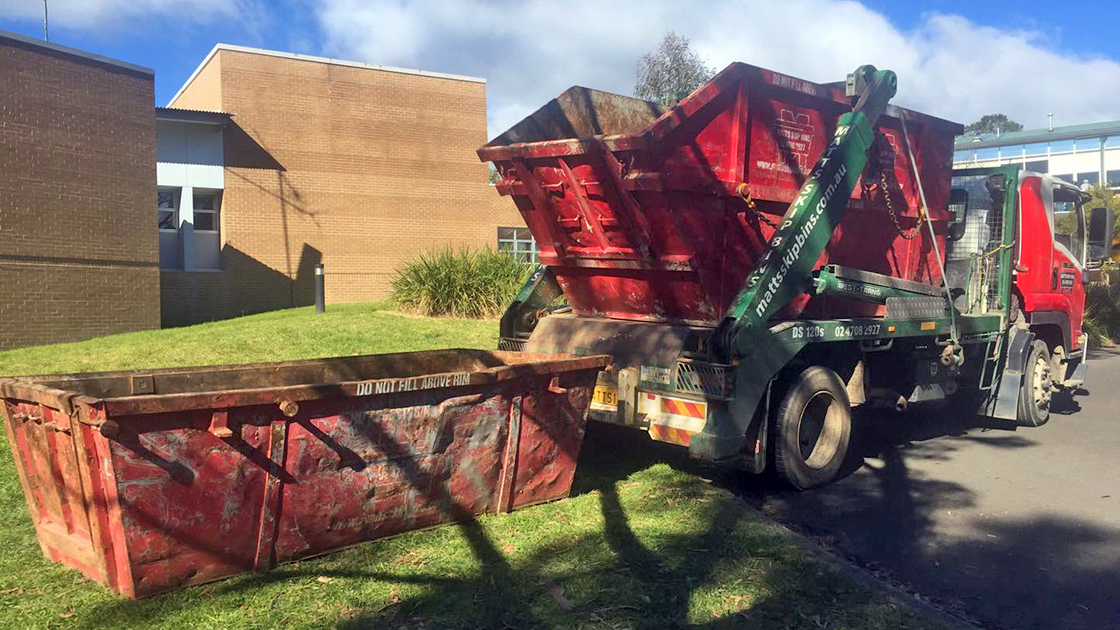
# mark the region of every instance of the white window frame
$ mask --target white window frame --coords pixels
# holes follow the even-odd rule
[[[180,205],[181,189],[167,187],[157,188],[157,229],[162,232],[178,232],[180,215]],[[171,212],[172,214],[172,228],[161,227],[160,214],[169,210],[161,206],[159,197],[165,194],[170,195],[172,204]]]
[[[539,263],[539,246],[528,229],[523,227],[498,227],[498,250],[507,252],[517,257],[524,257],[524,262]],[[509,230],[512,235],[503,237],[504,230]]]
[[[213,190],[202,190],[196,189],[193,193],[192,204],[194,218],[193,225],[195,232],[212,233],[220,233],[221,203],[221,191]],[[202,229],[198,227],[198,216],[201,214],[213,214],[213,229]],[[209,196],[213,198],[213,209],[200,209],[196,202],[198,198]]]

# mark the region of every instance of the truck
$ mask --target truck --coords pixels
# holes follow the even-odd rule
[[[1074,393],[1085,380],[1087,336],[1082,329],[1087,271],[1108,255],[1113,218],[1108,208],[1087,208],[1089,195],[1062,180],[1012,165],[953,171],[952,143],[961,125],[889,104],[897,89],[896,73],[863,65],[841,82],[822,84],[735,62],[673,107],[578,86],[572,87],[477,151],[498,170],[497,191],[515,202],[535,240],[540,262],[501,319],[500,348],[511,351],[610,355],[613,363],[598,375],[589,415],[596,420],[635,428],[655,440],[684,446],[694,459],[760,474],[770,469],[796,490],[822,486],[837,479],[851,439],[853,407],[880,404],[902,410],[913,404],[954,400],[954,408],[1033,427],[1047,422],[1054,396]],[[1071,235],[1055,234],[1055,215],[1069,212],[1077,218]]]

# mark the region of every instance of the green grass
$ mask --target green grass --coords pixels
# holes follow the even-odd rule
[[[0,523],[6,543],[0,558],[0,627],[25,628],[539,628],[616,628],[681,626],[781,628],[933,628],[907,609],[854,585],[805,553],[779,529],[759,519],[736,498],[702,478],[678,449],[648,442],[639,433],[596,426],[591,429],[581,457],[573,498],[464,524],[414,533],[353,548],[321,558],[283,565],[268,573],[249,574],[136,602],[123,600],[72,571],[46,561],[41,555],[10,456],[0,456]],[[325,317],[298,309],[179,329],[122,335],[77,343],[0,353],[0,374],[39,373],[269,360],[457,346],[494,347],[497,322],[410,318],[370,305],[333,306]]]
[[[313,307],[284,310],[186,327],[109,336],[77,343],[50,345],[0,352],[0,375],[39,374],[241,363],[434,349],[451,347],[496,348],[498,335],[496,321],[407,317],[387,310],[387,303],[330,305],[323,315],[315,315]]]

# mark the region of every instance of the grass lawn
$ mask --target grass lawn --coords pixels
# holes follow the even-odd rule
[[[631,431],[593,425],[583,451],[572,498],[503,515],[363,545],[321,558],[283,565],[268,573],[246,575],[136,602],[122,600],[72,571],[46,561],[41,555],[6,443],[0,456],[0,524],[7,542],[0,556],[0,627],[9,628],[520,628],[561,627],[616,628],[682,626],[782,628],[934,628],[898,604],[858,587],[802,551],[779,529],[757,519],[736,498],[697,475],[679,449],[649,442]],[[0,374],[64,372],[275,360],[451,347],[496,347],[497,322],[408,318],[372,305],[333,306],[323,317],[308,309],[295,309],[185,328],[112,336],[85,342],[0,352]]]

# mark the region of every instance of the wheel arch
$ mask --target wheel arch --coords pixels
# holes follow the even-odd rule
[[[1060,311],[1036,311],[1030,313],[1028,321],[1031,332],[1038,338],[1046,343],[1051,354],[1059,346],[1064,347],[1067,351],[1072,347],[1071,326],[1068,314]]]

